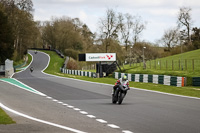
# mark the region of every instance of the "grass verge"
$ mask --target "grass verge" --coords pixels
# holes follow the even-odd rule
[[[59,57],[61,56],[58,56],[56,52],[52,51],[41,51],[47,53],[50,57],[50,63],[48,67],[44,72],[51,74],[57,75],[55,74],[58,73],[60,72],[60,68],[63,64],[65,60],[65,59]]]
[[[11,119],[0,107],[0,124],[12,124],[17,123]]]
[[[32,60],[32,56],[29,54],[27,54],[28,58],[28,60],[25,65],[17,69],[16,72],[18,72],[22,70],[28,66]]]
[[[187,77],[187,86],[191,86],[192,84],[192,77],[199,77],[200,75],[200,53],[200,49],[196,50],[195,50],[171,56],[154,60],[146,61],[146,69],[143,69],[143,63],[135,63],[130,66],[129,64],[121,67],[123,72],[125,73],[138,74],[152,74],[163,75],[178,76]]]
[[[69,78],[73,78],[82,80],[94,82],[103,83],[114,85],[114,84],[116,81],[117,80],[111,77],[101,78],[93,78],[81,76],[74,75],[64,74],[60,72],[60,65],[61,67],[65,59],[60,58],[55,52],[49,51],[42,51],[45,52],[49,55],[51,59],[48,67],[44,72],[55,75]],[[193,87],[188,86],[184,87],[179,87],[163,85],[159,84],[134,82],[131,81],[130,84],[131,87],[140,88],[144,89],[151,90],[168,93],[180,95],[187,96],[195,97],[199,97],[200,99],[200,87]]]

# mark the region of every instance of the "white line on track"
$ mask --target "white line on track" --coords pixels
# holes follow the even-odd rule
[[[107,126],[111,127],[112,128],[120,128],[120,127],[113,124],[108,124]]]
[[[86,133],[86,132],[75,129],[61,125],[53,123],[39,119],[29,116],[25,114],[23,114],[14,110],[11,109],[7,107],[1,103],[0,102],[0,107],[8,111],[23,117],[36,121],[42,123],[56,127],[67,130],[72,132],[79,133]]]
[[[57,102],[59,100],[53,99],[54,102]]]
[[[122,133],[134,133],[132,132],[127,130],[123,130]]]
[[[59,104],[63,104],[63,102],[59,101],[58,102]]]
[[[7,81],[1,80],[0,81],[7,83],[22,89],[38,95],[37,94],[42,96],[46,96],[46,95],[34,89],[31,87],[27,85],[26,85],[18,80],[17,79],[13,78],[14,80],[29,88],[32,89],[32,90],[27,89],[19,85]],[[32,91],[33,90],[33,91]]]
[[[87,115],[88,113],[84,111],[80,111],[81,114]]]
[[[87,115],[87,117],[92,118],[96,118],[96,116],[92,115]]]
[[[74,106],[69,105],[66,107],[70,108],[74,108]]]
[[[101,123],[106,123],[108,122],[102,119],[97,119],[95,120]]]
[[[82,109],[77,108],[74,108],[75,111],[80,111]]]

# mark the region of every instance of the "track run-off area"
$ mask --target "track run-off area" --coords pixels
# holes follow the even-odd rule
[[[0,107],[6,111],[16,122],[18,124],[6,125],[0,125],[0,133],[15,133],[19,132],[24,133],[28,132],[55,133],[75,132],[80,133],[84,132],[93,133],[116,133],[118,132],[129,133],[200,133],[200,124],[200,99],[167,94],[150,91],[146,91],[142,89],[131,88],[121,105],[115,105],[111,103],[111,99],[112,85],[110,85],[99,83],[95,83],[50,75],[43,72],[48,65],[50,58],[46,53],[38,52],[36,55],[33,50],[28,52],[33,56],[33,61],[27,69],[21,72],[14,74],[12,79],[0,79]],[[35,70],[31,73],[29,69],[31,66]]]

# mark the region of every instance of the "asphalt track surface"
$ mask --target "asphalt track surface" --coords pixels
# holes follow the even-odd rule
[[[16,89],[16,87],[0,82],[3,87],[8,89],[2,90],[0,101],[11,108],[28,115],[48,121],[52,122],[86,132],[97,133],[101,133],[105,132],[112,133],[124,131],[138,133],[200,133],[200,100],[197,99],[174,96],[136,89],[133,88],[128,92],[126,97],[121,105],[113,105],[111,102],[111,94],[112,86],[108,85],[92,83],[66,78],[60,78],[45,74],[41,72],[48,63],[48,56],[39,52],[36,54],[30,51],[34,59],[31,65],[34,69],[33,74],[28,69],[20,73],[14,75],[13,77],[50,97],[59,101],[73,106],[86,112],[91,115],[95,116],[97,118],[90,118],[74,110],[63,106],[63,105],[42,96],[36,95],[24,90]],[[22,127],[25,125],[31,128],[35,132],[71,132],[44,124],[39,124],[36,122],[29,123],[30,120],[13,115],[22,123]],[[113,124],[118,126],[121,128],[113,128],[108,126],[108,124]],[[107,122],[99,122],[95,119],[101,119]],[[0,125],[0,129],[4,129],[4,127]],[[6,93],[11,96],[7,98]],[[25,119],[25,121],[19,119]]]

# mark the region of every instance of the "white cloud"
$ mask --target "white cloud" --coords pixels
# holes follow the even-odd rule
[[[85,21],[87,21],[88,16],[87,15],[84,11],[80,11],[79,16],[80,20]]]

